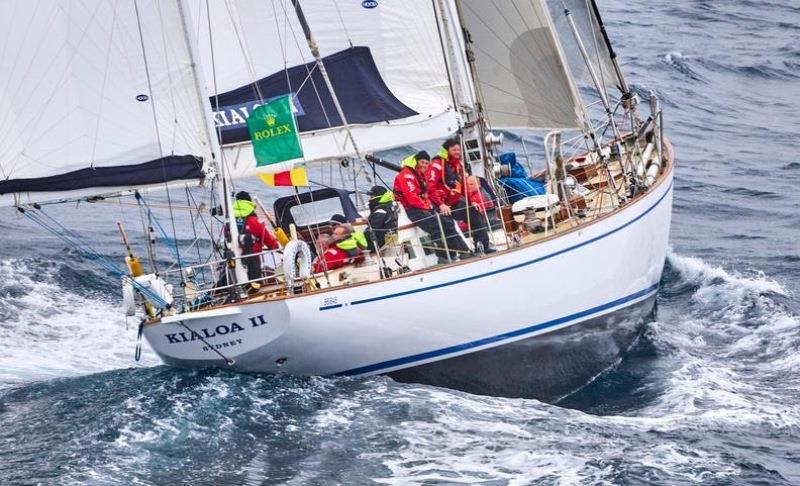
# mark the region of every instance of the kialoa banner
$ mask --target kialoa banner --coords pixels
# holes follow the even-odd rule
[[[256,161],[256,166],[261,167],[304,157],[290,95],[286,95],[275,99],[255,108],[246,120]]]

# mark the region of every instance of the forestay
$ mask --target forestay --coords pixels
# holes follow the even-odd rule
[[[0,20],[0,142],[0,203],[7,205],[76,198],[164,184],[168,181],[200,182],[211,159],[201,100],[192,72],[192,66],[178,1],[148,0],[127,1],[85,0],[79,2],[65,0],[45,2],[14,1],[6,5]]]
[[[453,133],[458,126],[432,2],[428,0],[373,2],[335,2],[331,0],[302,0],[302,7],[358,146],[366,152],[443,137]],[[255,170],[251,147],[245,138],[244,122],[251,109],[264,100],[289,93],[293,94],[305,157],[308,161],[353,156],[355,151],[335,110],[331,96],[317,69],[290,0],[197,1],[190,3],[200,48],[200,56],[211,92],[220,94],[212,99],[216,123],[225,146],[226,160],[234,177],[250,177]]]
[[[458,3],[461,9],[461,20],[471,37],[475,57],[476,81],[491,126],[498,128],[579,128],[583,126],[583,107],[544,0],[505,0],[501,2],[481,0],[463,0]]]
[[[599,23],[588,0],[548,0],[548,4],[552,13],[552,18],[570,68],[578,81],[588,85],[592,82],[586,63],[581,55],[575,38],[567,21],[564,9],[569,9],[582,41],[589,55],[592,66],[601,82],[611,88],[619,85],[608,48],[603,38]]]

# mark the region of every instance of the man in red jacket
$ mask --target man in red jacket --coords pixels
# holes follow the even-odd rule
[[[450,217],[438,215],[434,209],[425,192],[425,186],[424,177],[427,170],[430,157],[426,151],[421,151],[416,154],[408,157],[401,162],[402,169],[395,178],[393,188],[396,200],[403,206],[409,219],[417,226],[430,235],[436,247],[436,252],[441,264],[448,261],[448,254],[442,245],[442,230],[443,228],[447,242],[447,247],[451,252],[451,257],[455,258],[459,252],[469,251],[466,244],[455,231],[455,223]]]
[[[255,212],[256,207],[247,191],[241,191],[236,194],[236,199],[233,206],[234,215],[239,233],[242,255],[255,255],[241,259],[248,271],[248,280],[252,281],[263,278],[261,266],[261,258],[258,254],[265,250],[265,246],[272,251],[279,248],[278,240],[274,236],[259,219]]]
[[[332,235],[328,234],[319,235],[318,246],[322,252],[313,263],[313,272],[318,273],[328,270],[334,270],[345,266],[352,263],[361,263],[364,259],[363,253],[367,246],[363,236],[357,237],[350,223],[341,223],[336,225]],[[363,241],[363,245],[363,246],[358,242]]]
[[[326,270],[333,270],[347,265],[348,255],[344,250],[337,247],[331,235],[327,233],[320,235],[317,244],[320,253],[313,263],[313,272],[316,273],[324,272]]]
[[[463,186],[466,180],[461,156],[461,146],[458,137],[445,140],[440,151],[432,160],[426,175],[429,199],[442,215],[450,216],[469,225],[470,230],[477,247],[481,247],[484,252],[494,252],[490,245],[487,228],[486,218],[465,200]]]

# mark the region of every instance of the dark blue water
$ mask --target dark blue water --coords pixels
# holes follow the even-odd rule
[[[800,3],[788,1],[634,1],[602,2],[610,30],[630,78],[640,90],[655,89],[665,103],[667,131],[678,151],[672,245],[658,299],[658,318],[620,364],[559,404],[477,396],[424,386],[399,384],[389,379],[299,379],[176,370],[165,367],[146,349],[142,362],[133,362],[134,321],[127,330],[116,287],[108,287],[104,273],[9,209],[3,212],[0,230],[0,478],[2,484],[473,484],[800,484],[800,160],[796,146],[800,131]],[[113,220],[136,215],[133,207],[86,206],[53,210],[68,225],[79,228],[109,256],[121,257]]]

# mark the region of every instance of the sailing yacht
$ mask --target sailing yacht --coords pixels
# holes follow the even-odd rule
[[[98,263],[123,289],[124,311],[140,317],[140,334],[165,364],[180,367],[221,367],[235,371],[333,376],[388,375],[398,380],[449,387],[475,393],[556,400],[578,389],[621,358],[652,315],[666,254],[670,224],[675,153],[663,133],[662,110],[655,94],[634,90],[626,81],[594,0],[529,1],[437,0],[338,2],[327,0],[132,1],[59,0],[50,8],[19,0],[0,22],[6,41],[0,48],[0,204],[11,207]],[[467,173],[479,177],[497,208],[490,234],[492,254],[473,242],[468,228],[460,235],[471,250],[465,257],[441,263],[433,251],[443,245],[412,224],[399,206],[397,228],[390,228],[384,245],[342,268],[311,271],[318,236],[330,231],[332,215],[340,215],[356,229],[368,232],[366,190],[392,177],[398,161],[385,161],[380,155],[398,147],[410,153],[454,135],[459,138]],[[263,214],[286,239],[279,250],[263,251],[264,278],[248,278],[233,208],[236,185],[271,174],[270,180],[299,168],[321,175],[306,188],[290,187]],[[126,251],[113,261],[48,212],[51,204],[112,202],[137,206],[144,236],[130,241],[125,230],[141,225],[120,223]],[[289,97],[292,127],[279,131],[295,138],[301,156],[264,164],[259,151],[277,152],[277,146],[258,145],[247,123],[270,102]],[[512,154],[532,171],[539,160],[543,194],[510,194],[503,135],[517,134],[544,154]],[[200,233],[186,248],[167,228],[183,224]],[[165,193],[171,224],[159,223],[153,197]],[[185,195],[190,221],[179,221],[175,194]],[[175,252],[169,266],[154,257],[160,245]]]

